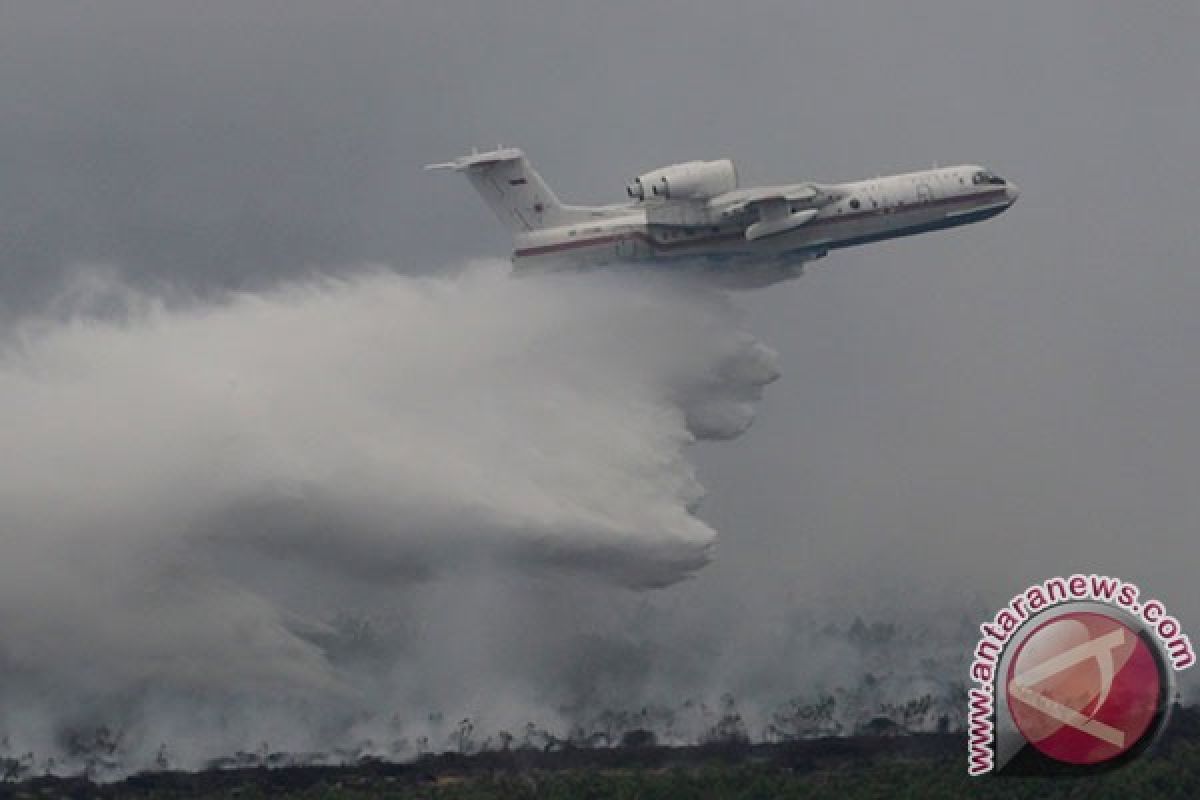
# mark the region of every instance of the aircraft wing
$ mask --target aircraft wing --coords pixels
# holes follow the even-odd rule
[[[758,210],[800,204],[810,204],[820,196],[820,190],[814,184],[798,184],[790,186],[768,187],[735,190],[713,198],[709,203],[727,217],[732,217]]]
[[[751,241],[792,230],[807,223],[817,216],[819,207],[837,198],[831,193],[815,184],[807,183],[787,186],[737,190],[712,198],[709,205],[725,219],[745,217],[748,223],[744,234],[746,239]]]

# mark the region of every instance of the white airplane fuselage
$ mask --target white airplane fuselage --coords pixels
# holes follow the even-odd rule
[[[1018,187],[977,165],[961,165],[838,184],[801,184],[738,190],[731,162],[688,162],[703,166],[728,163],[727,191],[672,200],[661,177],[665,198],[646,199],[641,177],[628,190],[642,198],[642,202],[596,207],[562,206],[517,149],[466,157],[445,166],[465,171],[498,214],[510,224],[514,238],[513,264],[517,271],[593,267],[621,263],[696,265],[721,274],[733,285],[762,285],[794,276],[802,264],[824,256],[830,250],[963,225],[987,219],[1008,209],[1018,197]],[[646,173],[648,186],[658,173]]]

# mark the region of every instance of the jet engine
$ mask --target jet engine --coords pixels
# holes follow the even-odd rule
[[[737,187],[736,171],[733,162],[728,159],[712,161],[692,161],[657,169],[639,176],[626,186],[627,195],[640,202],[654,197],[662,200],[675,199],[699,199],[712,197],[733,190]]]

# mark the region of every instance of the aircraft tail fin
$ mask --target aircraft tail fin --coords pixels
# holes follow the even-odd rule
[[[427,170],[448,169],[464,173],[492,210],[514,233],[524,232],[563,225],[586,219],[586,211],[564,206],[527,159],[522,151],[516,148],[504,148],[484,153],[476,153],[443,163],[426,165]]]

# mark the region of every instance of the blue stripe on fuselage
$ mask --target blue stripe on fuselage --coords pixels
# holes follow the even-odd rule
[[[999,205],[907,227],[896,228],[869,234],[841,239],[828,240],[816,246],[799,248],[788,252],[797,253],[808,251],[817,252],[854,246],[944,229],[985,220],[1001,213],[1008,208],[1008,205]]]

